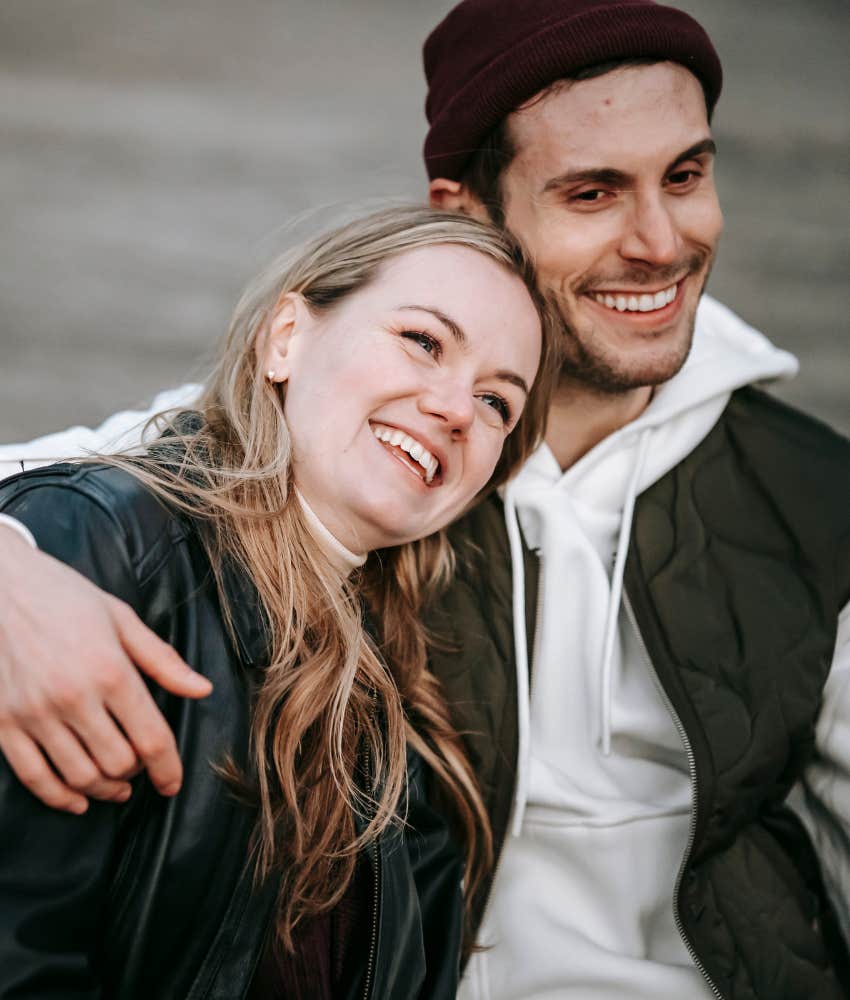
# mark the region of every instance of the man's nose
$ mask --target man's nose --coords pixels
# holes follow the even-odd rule
[[[621,243],[621,254],[624,258],[657,266],[674,263],[681,255],[682,241],[674,216],[666,203],[663,193],[655,192],[651,194],[636,194]]]
[[[420,395],[419,402],[420,411],[439,419],[454,437],[461,437],[467,433],[475,417],[475,399],[471,388],[458,380],[446,379],[431,387]]]

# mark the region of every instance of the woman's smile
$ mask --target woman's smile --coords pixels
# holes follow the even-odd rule
[[[433,488],[442,484],[442,462],[432,450],[418,438],[405,430],[382,423],[374,422],[370,424],[375,438],[381,443],[385,450],[427,486]]]

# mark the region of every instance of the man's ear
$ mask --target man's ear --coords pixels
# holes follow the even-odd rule
[[[432,208],[460,213],[484,222],[489,222],[490,218],[483,203],[461,182],[444,178],[435,178],[429,184],[429,200]]]
[[[279,298],[270,316],[257,347],[261,369],[269,380],[276,383],[285,382],[289,377],[292,369],[293,349],[296,339],[304,324],[305,315],[308,311],[303,298],[296,293],[288,292]]]

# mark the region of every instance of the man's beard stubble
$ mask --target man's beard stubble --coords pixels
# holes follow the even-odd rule
[[[563,337],[561,371],[563,379],[577,384],[599,396],[619,396],[642,387],[657,386],[670,380],[681,370],[690,352],[694,332],[697,306],[706,286],[713,262],[713,253],[709,248],[691,254],[686,261],[652,270],[633,270],[618,276],[613,282],[609,276],[604,277],[592,275],[585,278],[575,290],[576,298],[606,282],[614,285],[618,282],[633,286],[670,283],[697,274],[705,267],[705,277],[691,314],[685,317],[687,336],[662,357],[645,366],[629,369],[617,364],[617,360],[594,348],[595,340],[592,329],[585,337],[580,337],[556,294],[551,298],[563,322]],[[651,333],[642,336],[652,337]]]

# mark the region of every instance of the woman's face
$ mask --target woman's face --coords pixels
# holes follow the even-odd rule
[[[470,248],[439,245],[408,251],[388,261],[370,284],[324,315],[313,315],[299,297],[285,298],[273,319],[264,361],[287,381],[284,409],[293,444],[293,471],[297,486],[322,522],[342,543],[356,552],[400,544],[431,533],[453,521],[490,479],[505,440],[519,418],[538,367],[541,347],[540,320],[523,282],[492,259]]]

